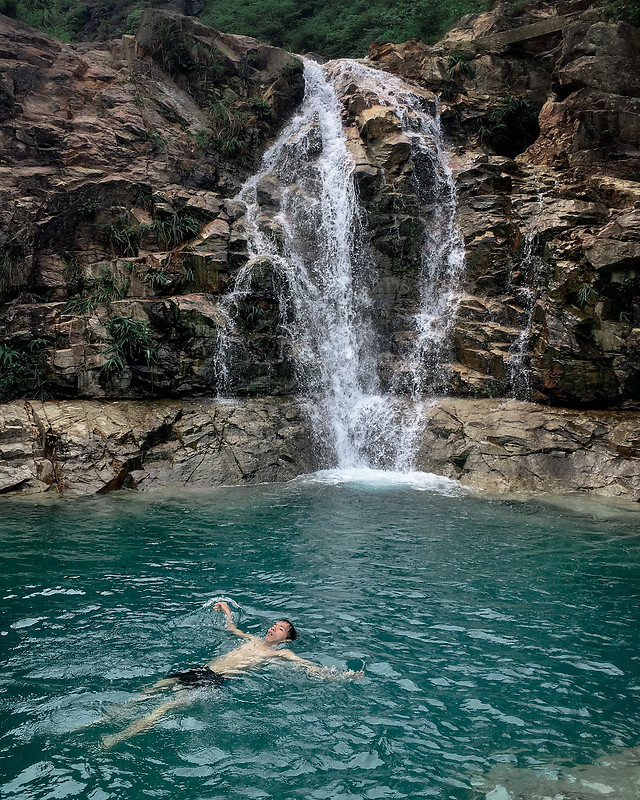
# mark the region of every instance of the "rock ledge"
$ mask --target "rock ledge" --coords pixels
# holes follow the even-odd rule
[[[312,457],[311,433],[297,403],[281,398],[268,399],[129,401],[102,403],[95,401],[16,401],[0,405],[0,494],[11,494],[56,491],[85,494],[128,488],[151,491],[165,487],[237,485],[284,481],[318,468]],[[426,425],[417,461],[418,468],[455,478],[471,488],[495,491],[583,492],[635,501],[640,501],[640,418],[632,412],[587,412],[546,407],[513,400],[443,398],[425,406]]]

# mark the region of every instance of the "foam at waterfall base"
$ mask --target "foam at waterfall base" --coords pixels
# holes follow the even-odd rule
[[[463,487],[458,481],[442,476],[431,473],[418,471],[409,471],[405,472],[375,469],[367,467],[351,467],[321,470],[314,473],[301,476],[296,481],[308,483],[320,483],[330,485],[341,485],[346,484],[366,488],[383,489],[408,488],[420,491],[429,491],[449,495],[461,494]]]

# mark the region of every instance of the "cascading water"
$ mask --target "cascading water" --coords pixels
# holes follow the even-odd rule
[[[530,401],[532,394],[531,343],[535,306],[543,288],[544,278],[544,265],[542,253],[543,248],[536,230],[535,216],[525,232],[523,253],[519,271],[525,283],[517,289],[524,314],[524,322],[521,332],[509,349],[511,394],[515,399]],[[542,191],[538,190],[535,202],[539,213],[543,211],[543,198]]]
[[[238,197],[246,206],[246,229],[251,259],[238,275],[235,287],[222,304],[231,329],[234,307],[250,290],[252,269],[267,258],[280,277],[280,327],[293,344],[299,381],[303,388],[322,460],[337,468],[366,467],[410,470],[421,423],[420,403],[424,395],[442,389],[442,359],[453,315],[456,290],[463,263],[461,240],[454,221],[455,189],[443,153],[437,116],[424,109],[424,101],[400,80],[351,60],[337,61],[325,67],[305,59],[305,96],[300,110],[265,155],[259,172],[246,183]],[[354,82],[379,105],[389,106],[399,119],[411,145],[417,193],[428,210],[423,220],[422,267],[419,278],[420,310],[416,313],[413,341],[409,348],[396,356],[400,365],[389,395],[382,392],[379,376],[379,344],[369,295],[377,267],[368,239],[366,218],[359,206],[353,178],[354,164],[347,145],[338,91],[348,82]],[[421,185],[420,172],[428,176],[428,185]]]
[[[525,239],[521,269],[530,280],[530,285],[521,287],[519,291],[525,318],[521,332],[510,348],[510,371],[511,395],[517,399],[527,401],[531,399],[532,390],[531,353],[530,342],[536,301],[540,294],[543,272],[543,263],[542,258],[538,251],[538,245],[536,237],[533,233],[528,233]]]

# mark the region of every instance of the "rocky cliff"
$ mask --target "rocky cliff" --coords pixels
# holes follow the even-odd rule
[[[586,3],[532,3],[515,19],[508,3],[498,3],[491,12],[467,17],[440,43],[432,48],[415,41],[404,45],[373,44],[370,56],[377,64],[436,92],[441,98],[443,124],[449,139],[460,204],[459,220],[464,234],[467,257],[465,292],[457,314],[451,391],[472,396],[513,395],[555,405],[636,408],[640,395],[639,349],[640,343],[640,83],[640,31],[625,24],[606,21],[601,10]]]
[[[83,486],[91,490],[192,481],[234,482],[283,479],[315,466],[293,396],[299,392],[273,274],[266,264],[254,274],[236,309],[238,324],[232,333],[219,300],[248,260],[245,209],[233,196],[302,98],[304,83],[298,58],[252,39],[220,33],[172,12],[146,11],[136,35],[103,45],[64,45],[7,18],[0,18],[0,192],[0,399],[29,398],[6,405],[0,460],[5,491]],[[584,489],[639,498],[636,407],[640,399],[640,47],[640,32],[585,2],[546,3],[533,0],[516,16],[508,3],[465,19],[433,48],[418,42],[372,45],[369,63],[412,82],[425,105],[438,106],[457,189],[467,265],[448,358],[447,398],[431,413],[418,464],[479,486]],[[372,294],[383,381],[392,383],[400,343],[412,336],[410,321],[417,308],[420,225],[434,199],[427,193],[397,116],[354,84],[342,90],[343,117],[378,276]],[[238,398],[234,407],[209,400],[221,387],[220,338],[231,334],[234,366],[224,388]],[[259,187],[265,227],[277,238],[277,196],[269,184]],[[476,398],[515,398],[540,404],[523,406]],[[181,433],[184,420],[192,420],[196,447]],[[145,406],[97,402],[144,398]],[[548,405],[572,407],[580,411],[544,410]],[[236,431],[230,445],[221,430]]]
[[[127,487],[148,490],[180,486],[194,487],[284,481],[316,469],[306,419],[296,402],[281,398],[224,401],[207,399],[111,402],[15,401],[0,406],[0,493],[37,493],[52,489],[77,494],[105,492]],[[513,400],[445,398],[425,408],[426,425],[417,457],[417,468],[456,479],[469,488],[496,492],[521,491],[582,492],[634,500],[640,499],[640,426],[630,414],[622,412],[590,412],[548,408]]]
[[[0,189],[1,193],[0,338],[4,343],[0,396],[112,397],[204,394],[215,391],[213,354],[219,320],[214,301],[247,257],[243,235],[232,227],[240,212],[231,198],[252,169],[267,141],[297,105],[304,89],[299,61],[288,53],[247,38],[222,35],[188,18],[166,12],[144,14],[137,35],[104,45],[69,47],[3,17],[1,25]]]

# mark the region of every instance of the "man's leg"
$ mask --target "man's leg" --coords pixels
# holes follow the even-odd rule
[[[183,696],[167,702],[160,706],[147,716],[134,721],[121,732],[103,737],[102,742],[104,748],[109,749],[118,743],[134,736],[150,728],[163,716],[172,709],[190,703],[190,697]]]

